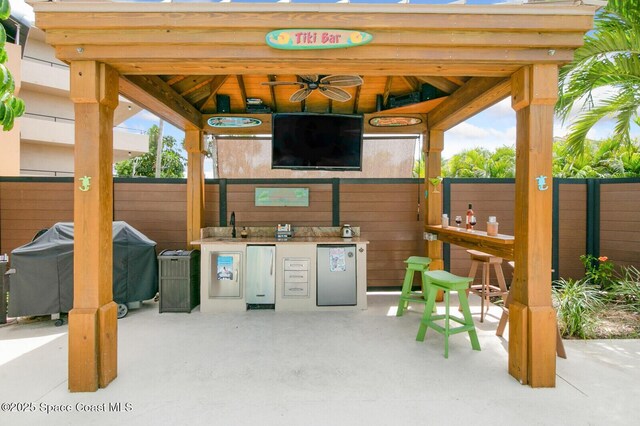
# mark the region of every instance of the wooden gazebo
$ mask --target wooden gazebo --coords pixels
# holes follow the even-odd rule
[[[383,5],[341,4],[127,3],[35,2],[36,25],[46,32],[46,41],[55,47],[57,57],[71,66],[71,97],[75,105],[75,171],[74,220],[75,224],[74,307],[69,316],[69,390],[89,392],[108,385],[117,375],[117,308],[112,299],[112,141],[113,113],[120,93],[185,131],[188,156],[188,242],[198,238],[204,212],[203,136],[220,130],[208,126],[207,119],[219,110],[215,95],[224,93],[230,97],[230,115],[246,116],[246,98],[262,98],[272,112],[295,111],[335,112],[364,114],[367,122],[377,115],[419,116],[423,122],[403,129],[410,133],[424,133],[428,178],[439,176],[445,131],[510,95],[517,119],[517,151],[513,301],[510,307],[509,373],[522,383],[537,387],[555,387],[556,319],[551,303],[552,153],[553,109],[557,96],[557,67],[570,61],[586,32],[592,28],[595,7],[581,4],[496,6],[447,5],[437,6],[402,4]],[[267,46],[265,35],[278,29],[342,29],[368,33],[374,37],[370,43],[346,48],[283,50]],[[307,74],[345,74],[362,76],[363,85],[347,89],[352,96],[348,102],[336,102],[314,93],[302,103],[288,101],[295,86],[266,86],[262,82],[291,80]],[[415,91],[426,82],[444,96],[395,109],[377,112],[376,94],[387,100],[390,96]],[[428,194],[426,225],[440,224],[442,199],[438,193]],[[425,254],[434,259],[433,267],[442,269],[441,241],[428,241]],[[270,115],[259,116],[269,132]],[[367,127],[366,132],[383,132],[390,129]],[[265,133],[265,127],[257,127],[243,131]]]

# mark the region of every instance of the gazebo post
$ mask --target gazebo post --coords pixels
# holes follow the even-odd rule
[[[513,300],[509,307],[509,373],[522,383],[535,387],[554,387],[556,372],[556,318],[551,299],[552,209],[552,155],[554,108],[557,97],[557,65],[536,64],[519,69],[512,77],[512,106],[516,113],[517,126],[516,157],[515,253],[515,268],[512,288]]]
[[[187,197],[187,246],[191,248],[191,242],[200,239],[200,231],[204,224],[204,201],[205,197],[204,170],[204,155],[205,151],[204,147],[203,132],[197,129],[187,129],[185,132],[185,148],[188,153]]]
[[[113,249],[112,242],[113,196],[112,162],[113,156],[113,114],[118,102],[118,73],[110,66],[93,61],[72,61],[70,68],[70,96],[75,105],[74,251],[74,307],[69,313],[69,334],[68,385],[71,392],[97,391],[98,387],[106,387],[117,375],[117,304],[113,301],[112,286]]]
[[[444,141],[444,130],[430,130],[425,135],[425,140],[424,149],[426,170],[425,171],[426,205],[426,210],[425,221],[427,225],[437,225],[441,224],[442,207],[442,192],[437,188],[442,185],[435,186],[431,184],[429,179],[441,176],[441,153],[443,149]],[[442,257],[442,242],[437,240],[435,241],[425,241],[426,255],[432,259],[430,266],[430,270],[440,270],[444,269],[444,263]]]

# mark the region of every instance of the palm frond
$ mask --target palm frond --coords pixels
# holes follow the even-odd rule
[[[640,106],[640,0],[610,0],[604,10],[597,14],[595,22],[595,29],[585,37],[585,45],[575,51],[574,60],[559,70],[559,97],[555,108],[557,116],[564,122],[568,120],[573,110],[588,110],[578,115],[570,128],[568,151],[572,153],[583,153],[586,133],[601,119],[609,115],[616,117],[615,135],[629,142],[630,122],[635,121],[640,122],[637,111]],[[618,94],[605,100],[594,100],[594,92],[602,89]]]

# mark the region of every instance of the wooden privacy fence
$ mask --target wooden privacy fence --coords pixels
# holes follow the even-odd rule
[[[227,226],[231,212],[235,212],[237,226],[274,226],[278,223],[291,223],[295,226],[337,226],[347,223],[361,228],[362,237],[370,241],[368,257],[368,285],[370,289],[400,286],[404,273],[404,258],[423,253],[422,227],[424,220],[425,187],[420,179],[277,179],[225,180],[206,180],[205,193],[205,226]],[[640,179],[554,179],[554,212],[553,261],[554,277],[578,278],[584,274],[579,256],[586,253],[608,257],[617,264],[632,264],[640,268]],[[73,180],[69,178],[0,178],[0,253],[6,253],[30,241],[38,230],[49,227],[59,221],[73,221]],[[158,250],[186,248],[186,181],[182,179],[140,179],[114,179],[114,220],[126,221],[156,242]],[[457,215],[464,216],[468,204],[472,203],[478,222],[477,229],[485,229],[488,216],[497,216],[500,233],[513,234],[515,188],[513,179],[445,179],[442,185],[444,210],[452,219]],[[256,207],[254,203],[256,187],[303,187],[309,189],[309,207]],[[446,267],[456,274],[466,275],[469,269],[468,255],[463,248],[445,245],[444,254]],[[505,268],[507,279],[511,276],[509,268]]]

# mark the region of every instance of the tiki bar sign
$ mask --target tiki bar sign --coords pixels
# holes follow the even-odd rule
[[[269,32],[266,36],[266,41],[268,45],[276,49],[293,50],[327,49],[344,48],[359,46],[369,43],[373,38],[371,34],[364,32],[355,30],[335,29],[281,29]]]

